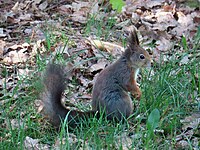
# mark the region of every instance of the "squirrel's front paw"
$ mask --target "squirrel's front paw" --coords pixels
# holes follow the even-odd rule
[[[138,86],[136,90],[132,92],[133,97],[138,100],[141,98],[142,93],[139,88]]]

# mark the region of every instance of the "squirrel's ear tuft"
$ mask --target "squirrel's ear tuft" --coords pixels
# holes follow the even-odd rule
[[[139,40],[135,29],[133,29],[135,28],[131,29],[129,36],[128,41],[129,46],[134,46],[139,45]]]

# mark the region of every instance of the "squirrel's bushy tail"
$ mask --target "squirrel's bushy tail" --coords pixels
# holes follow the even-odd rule
[[[62,105],[61,100],[62,94],[65,89],[65,85],[66,85],[64,76],[64,72],[62,66],[54,64],[50,64],[47,68],[45,73],[44,76],[43,82],[44,86],[41,96],[41,97],[43,104],[43,112],[44,116],[48,118],[49,120],[54,126],[59,127],[61,123],[65,118],[67,115],[67,119],[66,117],[69,126],[73,127],[72,128],[76,127],[79,122],[80,124],[80,120],[86,118],[84,117],[94,116],[96,112],[92,111],[84,112],[73,110],[68,109]]]

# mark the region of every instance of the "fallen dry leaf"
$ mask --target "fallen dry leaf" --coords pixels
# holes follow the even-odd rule
[[[107,64],[108,66],[108,62],[107,62],[103,59],[99,59],[101,60],[97,60],[99,61],[95,64],[94,64],[89,68],[90,72],[94,72],[102,70],[106,67]]]
[[[173,12],[157,12],[155,15],[156,20],[156,24],[153,25],[153,29],[155,30],[157,29],[161,31],[165,31],[166,30],[170,27],[176,27],[178,23],[175,19],[172,13]]]
[[[24,141],[24,147],[27,149],[38,150],[42,150],[40,149],[45,150],[50,150],[50,146],[46,144],[40,144],[39,141],[41,140],[37,139],[34,139],[30,137],[26,136],[25,140]]]
[[[14,64],[22,62],[26,62],[28,59],[30,55],[26,52],[28,50],[26,49],[22,49],[17,52],[18,51],[12,51],[8,53],[8,56],[3,59],[3,62],[9,64]]]
[[[197,113],[192,113],[191,116],[184,117],[186,118],[182,120],[179,121],[183,124],[182,128],[183,132],[179,135],[176,136],[176,142],[177,140],[176,147],[184,149],[188,149],[192,143],[193,147],[198,147],[198,143],[194,142],[199,138],[195,135],[193,134],[197,131],[195,130],[199,130],[200,120],[200,112],[195,112]]]
[[[39,9],[42,10],[43,10],[47,8],[48,4],[47,0],[43,1],[39,6]]]
[[[194,26],[193,19],[193,18],[190,14],[186,15],[185,15],[181,12],[177,12],[178,16],[178,23],[179,23],[176,28],[175,28],[170,32],[173,34],[177,36],[181,36],[183,35],[187,36],[189,33],[188,31],[195,28]]]
[[[164,51],[170,51],[168,50],[172,49],[173,45],[173,41],[172,43],[171,41],[166,39],[167,38],[161,37],[160,38],[160,39],[156,41],[155,45],[156,43],[156,47],[159,51],[163,52]]]
[[[185,56],[181,59],[180,64],[181,65],[187,64],[189,61],[189,56],[187,55]]]
[[[84,150],[85,148],[87,149],[91,149],[91,148],[88,143],[83,141],[82,139],[78,138],[77,138],[75,134],[69,133],[67,136],[67,138],[57,139],[54,145],[55,150],[56,149],[59,149],[63,146],[61,145],[65,145],[67,140],[68,144],[69,142],[70,147],[77,147],[79,145],[78,149],[79,149],[83,148],[82,145],[83,147],[83,143],[84,143]],[[82,144],[80,144],[81,142]]]
[[[3,30],[3,28],[0,28],[0,38],[6,37],[6,35]]]
[[[190,116],[185,117],[185,119],[179,121],[183,124],[183,130],[187,130],[188,128],[193,129],[197,129],[200,124],[200,112],[196,112],[195,114],[195,112],[190,115],[192,116]]]
[[[0,59],[3,58],[4,49],[6,45],[6,42],[2,40],[0,40]]]
[[[91,43],[91,44],[97,48],[102,49],[100,50],[105,50],[111,53],[113,53],[111,52],[115,49],[120,49],[118,50],[124,51],[124,48],[123,47],[113,43],[102,41],[98,40],[94,40],[88,39]]]
[[[11,125],[12,129],[18,129],[23,127],[23,129],[26,129],[27,127],[23,121],[18,119],[12,119],[11,121]],[[8,126],[8,128],[9,128],[9,127]]]

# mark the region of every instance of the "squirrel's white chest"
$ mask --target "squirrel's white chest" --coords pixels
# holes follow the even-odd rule
[[[135,74],[135,82],[137,79],[137,77],[139,73],[139,69],[140,68],[136,69]]]

